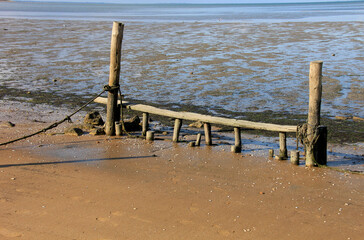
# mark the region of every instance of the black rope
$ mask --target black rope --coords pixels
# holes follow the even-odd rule
[[[97,98],[103,94],[106,90],[104,88],[103,91],[98,94],[94,97],[71,114],[66,116],[64,119],[51,124],[51,125],[36,132],[10,141],[2,143],[0,145],[1,146],[7,145],[15,142],[29,138],[38,134],[43,133],[47,131],[56,127],[62,123],[66,121],[71,122],[71,117],[80,111],[95,100]]]

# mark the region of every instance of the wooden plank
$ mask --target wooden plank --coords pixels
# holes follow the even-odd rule
[[[136,111],[145,112],[156,115],[185,120],[206,122],[212,124],[224,125],[227,126],[244,128],[251,129],[263,130],[279,132],[296,132],[298,126],[290,125],[282,125],[266,123],[255,122],[244,120],[231,119],[222,117],[216,117],[208,115],[201,114],[188,112],[179,112],[158,108],[152,106],[140,104],[135,104],[127,103],[123,101],[123,107]],[[104,98],[100,97],[94,101],[100,103],[104,103]]]

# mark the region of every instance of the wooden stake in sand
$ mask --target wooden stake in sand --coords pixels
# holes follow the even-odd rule
[[[149,114],[147,113],[143,113],[142,126],[142,136],[146,136],[146,132],[148,131],[149,125]]]
[[[290,162],[294,165],[299,165],[299,151],[294,150],[292,151],[291,152],[291,157]]]
[[[154,141],[154,131],[147,131],[146,134],[146,140],[149,141]]]
[[[174,129],[173,136],[173,142],[178,142],[179,140],[179,135],[182,124],[182,120],[180,119],[175,119]]]
[[[205,140],[205,144],[209,146],[212,145],[211,129],[211,127],[210,123],[204,123]]]
[[[114,123],[116,118],[117,108],[117,104],[118,88],[119,84],[120,72],[121,46],[123,37],[124,24],[117,22],[113,22],[112,35],[111,39],[110,62],[109,85],[112,89],[108,92],[107,113],[106,124],[105,129],[105,133],[109,136],[115,135],[115,125]]]
[[[305,139],[306,155],[306,166],[310,167],[315,166],[318,160],[317,157],[318,156],[317,151],[326,151],[326,149],[320,149],[316,146],[318,134],[319,134],[317,129],[320,124],[320,110],[321,106],[322,86],[322,69],[323,61],[313,61],[310,63],[309,84],[309,106],[307,126],[307,139]]]
[[[279,151],[279,159],[282,160],[287,159],[288,157],[287,152],[286,137],[286,133],[282,132],[280,132],[279,135],[280,150]]]
[[[201,138],[201,133],[198,133],[196,139],[195,146],[200,146]]]
[[[231,146],[231,151],[235,153],[240,153],[241,151],[241,131],[239,127],[235,127],[234,130],[235,138],[235,142],[234,146]]]

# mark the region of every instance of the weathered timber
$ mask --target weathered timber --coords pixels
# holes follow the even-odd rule
[[[235,127],[234,129],[235,139],[235,146],[240,147],[241,147],[242,143],[241,142],[241,131],[239,127]]]
[[[316,130],[320,123],[321,95],[322,97],[322,69],[323,61],[310,61],[309,84],[309,105],[307,125],[307,130],[306,148],[306,166],[311,167],[315,165],[317,160],[315,158],[317,149],[316,144],[317,130]]]
[[[115,132],[116,136],[121,136],[122,134],[122,127],[121,123],[117,122],[115,124]]]
[[[123,35],[124,24],[118,22],[114,22],[113,24],[111,41],[110,60],[109,87],[115,87],[119,86],[120,70],[121,46]],[[106,134],[110,136],[115,134],[115,125],[114,123],[116,118],[117,108],[118,89],[116,88],[109,91],[108,93],[107,110],[107,114],[105,130]]]
[[[146,133],[149,129],[149,114],[147,113],[143,113],[142,126],[142,135],[145,136],[146,136]]]
[[[272,158],[274,157],[274,149],[269,149],[269,157]]]
[[[236,153],[241,153],[241,146],[237,146],[233,145],[231,147],[231,152]]]
[[[291,151],[291,153],[290,162],[294,165],[299,165],[299,151],[295,150]]]
[[[318,132],[318,138],[316,143],[314,147],[314,151],[316,163],[322,165],[326,165],[327,163],[327,127],[325,126],[318,126],[317,130]]]
[[[210,145],[212,145],[212,139],[211,128],[211,124],[209,123],[204,123],[204,127],[205,139],[205,144],[209,146]]]
[[[216,117],[197,113],[187,112],[178,112],[142,104],[134,104],[127,102],[123,101],[123,107],[136,111],[145,112],[156,115],[185,120],[195,121],[199,121],[207,122],[211,124],[215,124],[227,126],[244,128],[270,131],[279,132],[297,132],[297,126],[291,125],[282,125],[276,124],[255,122],[244,120],[231,119],[222,117]],[[98,97],[93,101],[98,103],[105,104],[106,98]]]
[[[146,140],[149,141],[154,141],[154,131],[147,131],[146,134]]]
[[[175,119],[174,129],[173,134],[173,139],[172,137],[173,142],[178,142],[179,140],[179,135],[181,128],[182,124],[182,120],[180,119]]]
[[[279,159],[284,160],[282,159],[287,159],[288,157],[287,152],[286,137],[286,133],[282,132],[280,132],[279,135],[279,143],[280,147],[279,154]]]
[[[201,138],[201,133],[198,133],[196,139],[195,146],[200,146]]]

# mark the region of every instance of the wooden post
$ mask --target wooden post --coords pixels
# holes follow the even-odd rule
[[[149,114],[147,113],[143,113],[142,126],[142,136],[146,136],[146,132],[148,131],[149,125]]]
[[[320,123],[320,110],[321,106],[322,86],[322,69],[323,61],[314,61],[310,63],[309,84],[309,105],[307,127],[306,152],[306,166],[311,167],[316,165],[317,159],[315,159],[316,153],[314,152],[318,149],[315,146],[315,140],[317,132],[316,130]]]
[[[241,151],[241,131],[239,127],[235,127],[234,129],[235,139],[235,145],[231,147],[231,151],[235,153],[240,153]]]
[[[205,140],[206,145],[210,146],[211,145],[212,145],[211,127],[210,123],[204,123]]]
[[[299,151],[295,150],[293,151],[291,151],[291,157],[290,162],[295,165],[299,165]]]
[[[327,127],[325,126],[318,126],[317,130],[318,132],[318,139],[314,147],[315,159],[318,164],[322,165],[326,165],[327,163]]]
[[[123,35],[124,25],[118,22],[114,22],[113,24],[111,41],[110,60],[109,87],[115,87],[119,86],[120,70],[121,46]],[[115,127],[114,123],[116,118],[117,109],[117,105],[118,89],[116,88],[108,92],[107,113],[105,131],[108,136],[111,136],[115,134]]]
[[[200,146],[201,137],[201,133],[198,133],[197,136],[195,144],[195,146]]]
[[[274,156],[274,149],[269,149],[269,158],[273,158]]]
[[[175,119],[174,129],[173,134],[173,142],[178,142],[179,140],[179,135],[182,124],[182,120],[180,119]]]
[[[122,124],[119,122],[115,122],[115,130],[116,136],[121,136],[122,134]]]
[[[279,135],[279,143],[280,147],[279,154],[279,158],[280,160],[287,159],[288,157],[287,152],[286,137],[286,133],[282,132],[280,132]]]
[[[146,134],[146,140],[149,141],[154,141],[154,131],[147,131]]]

